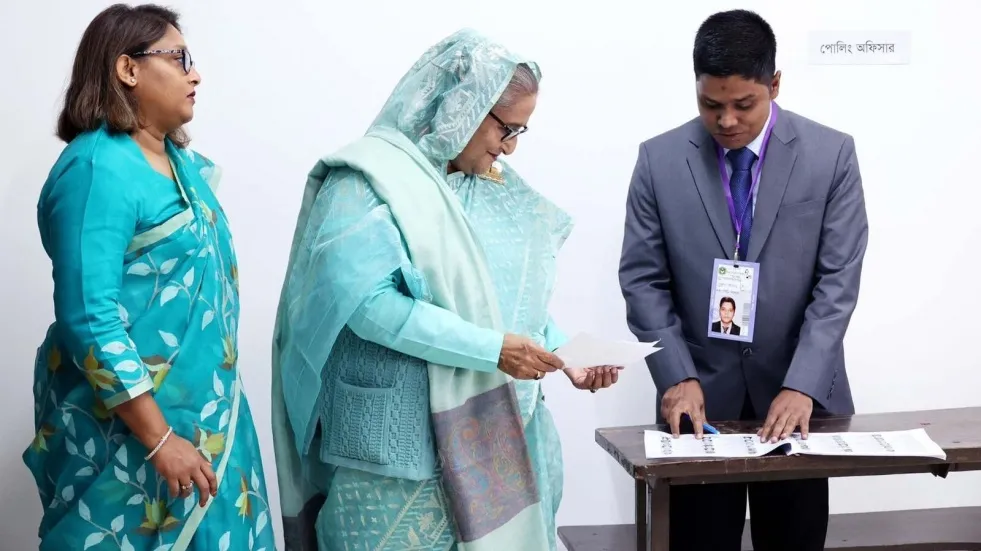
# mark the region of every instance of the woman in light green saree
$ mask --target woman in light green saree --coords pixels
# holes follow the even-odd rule
[[[554,551],[555,517],[562,495],[562,461],[558,435],[542,396],[541,378],[561,368],[577,388],[594,391],[616,382],[617,368],[566,369],[552,352],[566,340],[547,313],[556,275],[555,257],[573,226],[566,214],[526,184],[514,170],[497,158],[512,153],[534,109],[541,75],[538,65],[471,31],[462,30],[429,49],[404,76],[365,136],[317,163],[308,178],[279,309],[274,342],[273,424],[287,551],[422,549],[472,551]]]

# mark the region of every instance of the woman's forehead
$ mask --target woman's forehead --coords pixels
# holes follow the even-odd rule
[[[169,24],[167,31],[163,37],[153,44],[153,48],[170,49],[182,49],[186,47],[185,41],[183,35],[176,28]]]

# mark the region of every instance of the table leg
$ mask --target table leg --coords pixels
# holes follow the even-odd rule
[[[648,517],[649,513],[648,504],[648,499],[649,487],[645,479],[635,480],[635,519],[637,551],[647,551],[648,547],[647,543],[649,538],[648,525]]]
[[[670,516],[669,503],[670,487],[667,481],[655,481],[651,484],[639,479],[635,484],[635,518],[637,551],[669,551],[669,520]]]
[[[669,551],[670,486],[667,480],[655,480],[648,487],[648,506],[650,511],[649,530],[651,536],[648,550],[653,551]]]

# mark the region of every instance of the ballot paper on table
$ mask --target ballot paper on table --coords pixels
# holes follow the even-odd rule
[[[647,357],[662,349],[655,346],[658,342],[650,343],[644,343],[606,340],[584,333],[580,333],[554,352],[563,361],[566,368],[580,368],[602,366],[619,366],[623,367],[643,360]]]
[[[752,458],[774,453],[789,455],[851,456],[874,457],[923,457],[945,459],[946,455],[942,448],[933,441],[923,428],[902,431],[820,433],[811,431],[806,441],[797,433],[773,443],[762,443],[756,434],[736,434],[704,435],[700,441],[690,434],[684,434],[675,439],[670,433],[648,430],[644,432],[645,456],[649,459],[682,458]]]

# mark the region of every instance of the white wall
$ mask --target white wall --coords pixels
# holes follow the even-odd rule
[[[272,504],[277,502],[268,406],[270,335],[305,175],[319,156],[360,135],[399,77],[425,48],[464,24],[490,32],[540,61],[545,73],[539,107],[513,161],[529,181],[573,213],[579,224],[561,258],[562,277],[553,312],[567,332],[590,331],[609,337],[628,337],[616,276],[625,194],[639,142],[695,116],[690,50],[698,23],[713,11],[738,7],[755,8],[775,26],[779,44],[778,64],[784,73],[781,105],[855,135],[867,196],[871,235],[860,305],[847,338],[848,359],[859,413],[978,405],[979,374],[976,353],[977,250],[981,221],[975,221],[981,193],[976,167],[980,126],[977,27],[981,6],[955,0],[920,2],[911,0],[802,3],[771,1],[673,3],[606,0],[574,13],[567,3],[522,0],[464,3],[449,0],[348,2],[290,0],[277,7],[255,0],[173,1],[183,13],[186,35],[203,78],[192,131],[195,147],[225,166],[221,196],[235,231],[242,276],[241,365],[262,441]],[[32,439],[32,363],[35,349],[52,317],[50,268],[37,236],[35,206],[40,186],[62,146],[52,136],[57,108],[81,31],[108,0],[61,0],[57,2],[2,2],[0,121],[0,290],[3,420],[0,433],[0,548],[20,551],[35,546],[40,509],[32,479],[19,457]],[[632,487],[625,473],[594,444],[594,428],[652,421],[655,389],[645,368],[625,371],[617,388],[594,395],[572,390],[563,376],[545,382],[563,441],[567,480],[559,524],[624,522],[632,519]],[[955,473],[946,481],[923,476],[834,481],[831,492],[833,512],[981,504],[981,477]],[[819,67],[807,65],[806,32],[819,29],[896,29],[913,31],[913,64],[893,67]]]

